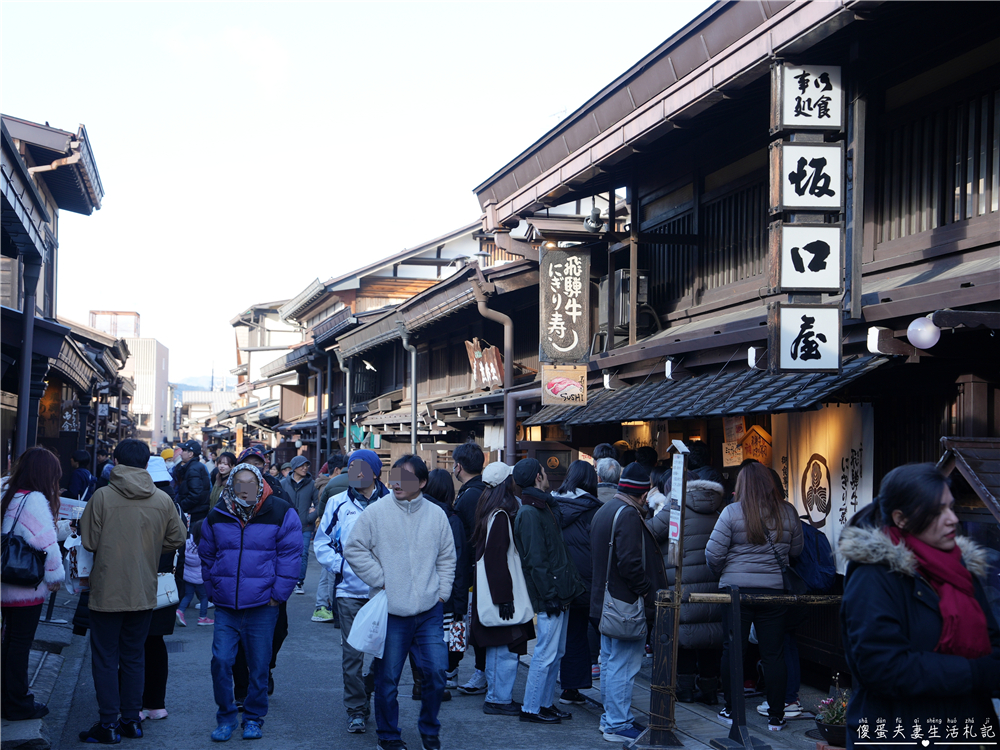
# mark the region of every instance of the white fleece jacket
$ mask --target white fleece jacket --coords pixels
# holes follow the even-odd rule
[[[48,595],[48,583],[62,583],[65,577],[63,563],[58,544],[55,524],[46,498],[41,492],[17,493],[13,498],[3,518],[2,533],[6,534],[11,532],[24,539],[33,547],[46,552],[45,577],[37,587],[26,587],[4,584],[0,598],[4,604],[21,604],[43,601]],[[12,528],[15,518],[17,518],[16,528]],[[23,509],[18,516],[23,503]]]
[[[369,506],[358,517],[344,547],[344,557],[356,575],[372,589],[386,589],[389,613],[398,616],[413,616],[431,610],[439,600],[445,601],[451,596],[456,564],[454,539],[447,517],[443,510],[421,496],[409,502],[400,501],[391,495]]]

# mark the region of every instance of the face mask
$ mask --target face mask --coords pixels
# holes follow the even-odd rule
[[[240,496],[235,496],[235,502],[243,507],[250,507],[253,503],[254,498],[248,498],[245,500],[239,497]]]

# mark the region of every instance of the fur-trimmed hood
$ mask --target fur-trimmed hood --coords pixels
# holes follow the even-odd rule
[[[915,554],[903,544],[897,545],[878,528],[847,527],[843,530],[839,542],[839,551],[846,560],[860,564],[876,564],[885,565],[893,572],[913,577],[917,574],[917,559]],[[956,542],[961,551],[963,564],[974,575],[982,580],[986,580],[989,569],[986,550],[967,537],[956,537]]]
[[[701,514],[709,514],[717,512],[721,509],[724,497],[724,489],[722,485],[713,481],[700,479],[687,481],[686,498],[686,508]],[[651,491],[647,497],[647,502],[654,515],[659,512],[670,503],[669,497],[657,492]]]

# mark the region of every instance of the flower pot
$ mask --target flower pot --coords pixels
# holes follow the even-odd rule
[[[846,725],[841,724],[837,725],[827,724],[817,718],[816,721],[817,726],[829,745],[840,747],[846,747]]]

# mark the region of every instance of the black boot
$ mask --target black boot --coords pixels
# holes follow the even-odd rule
[[[422,673],[415,667],[417,666],[411,664],[411,670],[413,681],[412,700],[420,700],[422,696]]]
[[[706,705],[718,705],[718,691],[720,686],[720,682],[719,678],[700,678],[697,682],[700,693],[697,700]]]
[[[694,702],[695,693],[696,675],[690,674],[678,674],[677,679],[676,700],[681,703],[690,703]]]

